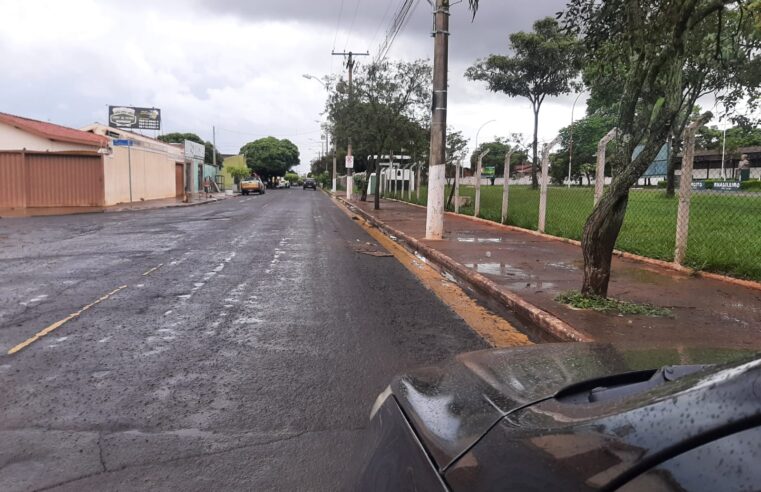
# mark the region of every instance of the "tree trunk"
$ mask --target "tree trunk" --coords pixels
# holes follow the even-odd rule
[[[380,184],[381,178],[379,161],[377,160],[373,162],[373,171],[376,175],[376,180],[373,192],[374,194],[374,210],[380,210]],[[368,174],[368,179],[370,179],[370,174]],[[380,153],[377,154],[380,156]]]
[[[537,176],[538,170],[538,139],[539,117],[539,108],[535,106],[534,111],[534,128],[532,150],[533,153],[532,158],[532,188],[537,189],[538,187],[538,180]]]
[[[457,179],[456,175],[455,177],[452,183],[451,183],[449,196],[446,203],[445,210],[451,209],[452,207],[452,203],[455,190],[455,184]],[[455,173],[457,173],[457,167],[455,167]]]
[[[671,146],[668,153],[666,194],[667,197],[674,197],[675,193],[675,177],[676,161],[673,156],[678,155],[678,149],[681,144],[681,137],[672,137]]]
[[[621,188],[615,192],[611,189],[609,193],[605,194],[585,224],[582,240],[582,245],[584,260],[584,277],[582,289],[582,294],[607,297],[611,268],[612,253],[625,216],[628,200],[628,188]]]

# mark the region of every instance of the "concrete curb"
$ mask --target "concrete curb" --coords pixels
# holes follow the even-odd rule
[[[132,212],[177,208],[200,206],[223,201],[230,199],[230,198],[216,199],[217,198],[199,202],[172,204],[155,207],[135,208],[123,208],[111,210],[104,210],[103,213]],[[242,195],[235,195],[231,198],[236,198]]]
[[[734,285],[761,291],[761,282],[736,278],[724,275],[692,269],[675,263],[643,256],[628,252],[618,250],[614,250],[613,254],[618,257],[627,259],[692,276],[700,277],[719,281]],[[447,211],[445,214],[455,217],[463,218],[512,231],[524,233],[550,240],[561,242],[581,247],[581,241],[550,235],[533,230],[505,224],[477,217]],[[420,208],[426,208],[424,206],[404,201],[391,198],[383,198],[386,200],[393,201]]]
[[[434,263],[460,278],[478,291],[502,303],[522,319],[555,338],[563,341],[584,342],[594,341],[587,335],[582,333],[555,316],[530,303],[514,293],[501,290],[495,283],[482,275],[469,269],[458,262],[401,231],[394,229],[341,197],[330,195],[372,224],[379,228],[384,234],[393,236],[419,252]]]

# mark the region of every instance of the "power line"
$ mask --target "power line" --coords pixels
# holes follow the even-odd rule
[[[243,132],[236,130],[227,129],[219,127],[216,127],[217,130],[221,130],[225,132],[254,137],[266,137],[271,136],[279,138],[284,138],[300,136],[314,134],[322,131],[321,129],[286,135],[282,134],[279,135],[270,133],[262,134],[257,134],[253,133]]]
[[[341,2],[338,19],[336,24],[336,28],[333,45],[333,50],[335,50],[336,43],[342,17],[342,15],[344,4],[344,0],[341,0]]]
[[[348,46],[351,36],[353,33],[353,28],[355,24],[359,8],[361,4],[362,0],[357,0],[353,17],[348,33],[346,41],[344,48],[344,51],[346,51],[346,47]]]
[[[376,63],[382,62],[386,57],[394,42],[399,34],[406,26],[411,16],[418,4],[418,0],[403,0],[393,19],[387,32],[386,37],[380,46],[377,54]]]
[[[392,4],[393,3],[389,1],[386,5],[386,8],[380,22],[379,23],[376,29],[372,39],[370,43],[372,45],[374,45],[382,26],[384,25]]]

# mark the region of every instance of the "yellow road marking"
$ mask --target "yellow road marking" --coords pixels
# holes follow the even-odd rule
[[[146,276],[154,272],[163,266],[164,264],[162,263],[155,267],[150,269],[142,274],[142,276]]]
[[[532,343],[527,336],[519,331],[506,320],[481,306],[458,285],[444,279],[438,271],[412,254],[402,246],[388,237],[361,217],[353,213],[340,203],[336,201],[339,208],[352,218],[356,217],[356,222],[374,239],[389,252],[426,286],[430,290],[459,316],[477,333],[494,347],[509,347],[531,345]]]
[[[69,315],[65,318],[50,325],[38,333],[21,343],[12,348],[8,351],[8,355],[11,355],[21,350],[70,321],[78,317],[83,313],[98,304],[106,300],[127,287],[127,285],[124,285],[106,294],[95,301],[85,306],[78,311]]]

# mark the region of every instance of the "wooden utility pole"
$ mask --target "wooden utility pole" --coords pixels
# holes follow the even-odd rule
[[[449,0],[435,0],[434,21],[434,59],[433,92],[428,193],[426,229],[426,239],[433,240],[441,240],[443,235],[443,225],[445,189],[447,101],[448,51],[449,21]]]
[[[352,91],[353,85],[353,71],[356,61],[353,57],[360,56],[369,56],[369,52],[362,53],[344,52],[338,53],[334,51],[332,53],[333,56],[343,56],[347,57],[346,66],[348,68],[349,104],[351,110]],[[347,167],[347,199],[351,201],[351,197],[353,189],[353,175],[352,142],[351,136],[349,134],[347,146],[347,163],[351,162],[351,168]]]

